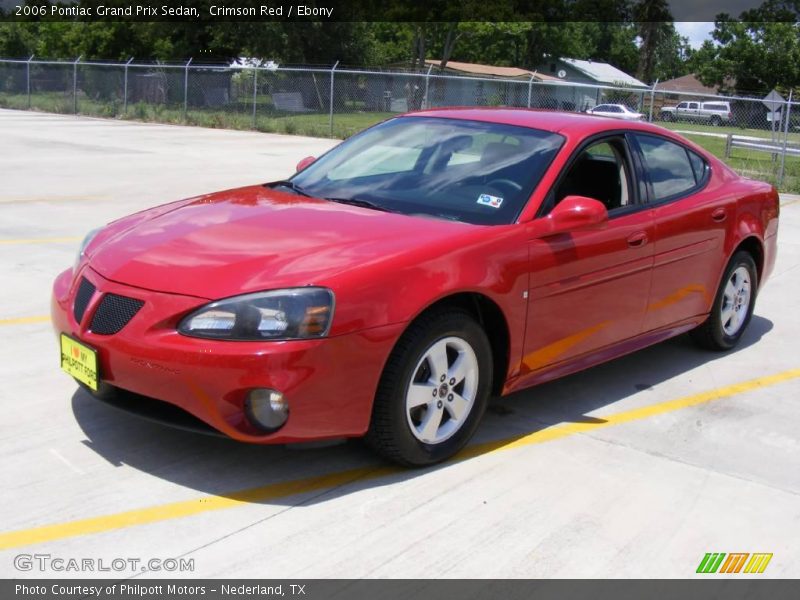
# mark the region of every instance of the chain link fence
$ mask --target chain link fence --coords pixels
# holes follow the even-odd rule
[[[644,115],[644,119],[677,131],[712,152],[745,176],[768,180],[784,191],[800,192],[800,107],[791,97],[767,105],[758,97],[712,95],[670,91],[658,88],[635,88],[537,80],[536,76],[514,79],[477,77],[427,72],[370,70],[339,67],[319,68],[183,64],[123,63],[83,61],[46,61],[31,59],[0,59],[0,107],[137,120],[328,137],[345,138],[377,122],[410,110],[447,106],[505,106],[582,112],[604,104],[623,104]]]

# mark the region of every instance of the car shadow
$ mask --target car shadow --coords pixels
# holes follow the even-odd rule
[[[602,419],[589,416],[592,411],[648,390],[675,377],[740,351],[756,343],[773,328],[773,322],[755,315],[737,348],[727,353],[715,353],[696,348],[686,334],[635,353],[560,379],[493,400],[471,445],[459,456],[447,463],[425,469],[409,470],[387,466],[358,440],[333,444],[313,444],[290,446],[263,446],[244,444],[225,438],[182,431],[132,416],[98,401],[79,388],[72,397],[73,414],[87,438],[81,442],[115,467],[127,466],[163,480],[207,494],[266,504],[291,505],[317,503],[361,489],[403,481],[431,471],[450,467],[456,462],[498,449],[551,426],[568,423],[603,423]],[[275,492],[279,484],[332,475],[329,485],[296,486],[303,498]]]

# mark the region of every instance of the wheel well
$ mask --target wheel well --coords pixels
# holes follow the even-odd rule
[[[450,306],[459,308],[468,312],[480,323],[486,333],[492,348],[493,364],[493,370],[492,393],[496,395],[501,393],[509,365],[509,358],[510,338],[508,326],[503,312],[495,302],[486,296],[479,293],[464,292],[452,295],[441,299],[425,309],[419,316],[432,310]]]
[[[733,254],[741,250],[748,252],[752,256],[757,268],[757,271],[759,286],[762,279],[762,276],[764,264],[764,251],[761,242],[755,237],[748,237],[739,244]]]

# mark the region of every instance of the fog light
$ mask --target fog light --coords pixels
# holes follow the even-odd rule
[[[245,413],[253,425],[266,432],[271,432],[275,431],[284,425],[288,417],[289,411],[288,403],[282,393],[275,390],[264,388],[260,388],[250,391],[245,401]]]

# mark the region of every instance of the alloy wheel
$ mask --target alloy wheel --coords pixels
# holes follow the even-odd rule
[[[751,284],[749,272],[743,265],[733,271],[724,289],[720,317],[722,327],[726,335],[733,336],[738,333],[746,319],[749,310],[751,294]]]
[[[474,349],[463,338],[451,336],[437,341],[424,352],[413,371],[406,393],[406,414],[411,433],[420,441],[427,444],[438,444],[452,437],[463,425],[471,411],[478,392],[479,364]]]

